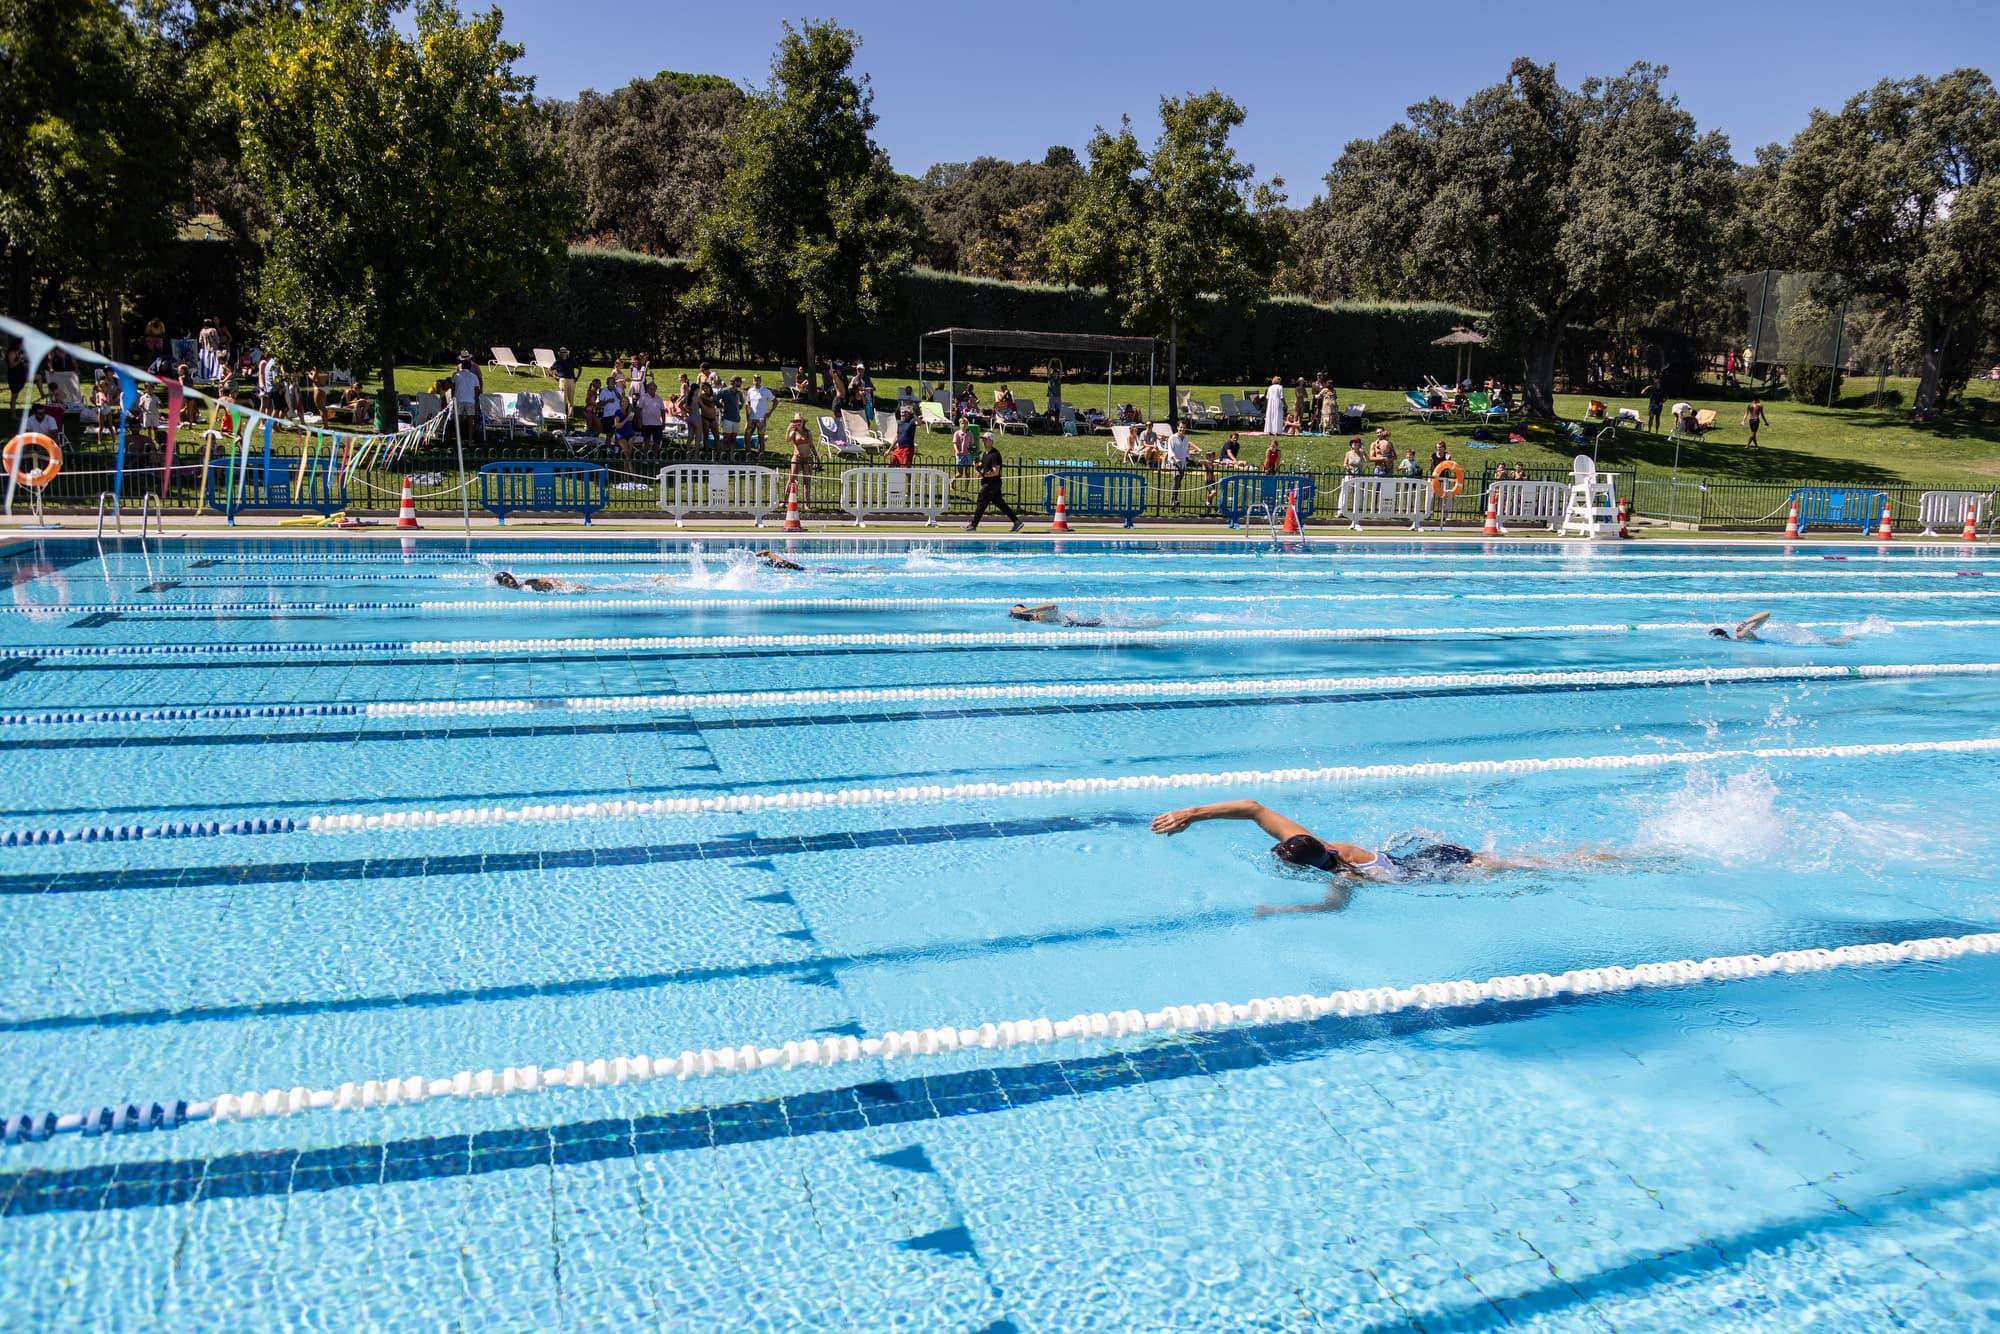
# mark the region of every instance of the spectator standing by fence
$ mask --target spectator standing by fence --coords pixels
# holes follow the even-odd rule
[[[787,427],[786,438],[791,448],[789,475],[791,482],[796,485],[803,505],[808,503],[810,478],[818,462],[815,446],[810,429],[801,415],[795,414]]]
[[[761,375],[753,375],[752,386],[746,395],[745,404],[747,417],[745,440],[746,448],[753,446],[760,451],[768,450],[767,426],[768,418],[775,405],[775,394],[764,385]]]
[[[557,386],[564,410],[566,424],[567,418],[574,405],[574,395],[579,366],[568,348],[559,348],[551,369],[557,381]]]
[[[1646,430],[1653,433],[1658,432],[1665,401],[1664,390],[1657,376],[1648,385],[1646,391],[1648,414]]]
[[[970,477],[974,471],[975,451],[975,433],[968,419],[962,416],[957,421],[952,440],[956,469],[959,477]]]
[[[461,352],[456,369],[450,377],[454,409],[468,433],[475,441],[479,438],[480,418],[478,407],[478,397],[483,387],[480,375],[469,353]]]
[[[738,450],[744,399],[741,376],[730,378],[728,383],[719,390],[717,397],[725,448],[732,452]],[[747,439],[742,445],[747,449]]]

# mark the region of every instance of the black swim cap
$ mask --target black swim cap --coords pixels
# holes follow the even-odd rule
[[[1278,843],[1273,850],[1274,855],[1282,862],[1293,865],[1329,871],[1338,870],[1340,859],[1322,841],[1310,835],[1301,834],[1292,836]]]

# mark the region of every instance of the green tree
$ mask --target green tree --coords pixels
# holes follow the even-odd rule
[[[1257,185],[1253,166],[1238,161],[1228,135],[1245,120],[1236,101],[1214,90],[1182,99],[1164,97],[1160,103],[1161,131],[1151,152],[1143,154],[1127,120],[1115,135],[1098,127],[1088,146],[1089,169],[1070,195],[1068,219],[1049,232],[1050,270],[1060,280],[1103,289],[1132,326],[1164,331],[1169,343],[1168,390],[1170,420],[1178,422],[1178,342],[1183,325],[1192,327],[1210,303],[1246,309],[1267,291],[1284,245],[1283,225],[1275,216],[1282,180]]]
[[[115,339],[116,299],[128,278],[159,255],[172,238],[185,180],[184,144],[178,132],[180,105],[170,50],[151,42],[127,10],[110,0],[0,0],[0,161],[0,252],[5,254],[7,307],[22,319],[45,324],[69,295],[93,297],[111,304]]]
[[[1300,255],[1314,295],[1446,299],[1490,310],[1496,342],[1522,355],[1525,409],[1552,417],[1554,368],[1565,331],[1571,325],[1649,308],[1720,276],[1722,226],[1735,191],[1734,168],[1724,136],[1699,132],[1692,117],[1660,88],[1666,69],[1638,63],[1616,78],[1587,80],[1573,92],[1558,83],[1554,68],[1517,58],[1505,82],[1479,91],[1459,106],[1435,99],[1409,108],[1409,118],[1376,139],[1350,143],[1327,176],[1327,192],[1308,209]]]
[[[1074,151],[1057,145],[1039,162],[1011,162],[991,157],[934,165],[919,179],[904,182],[925,226],[924,261],[936,269],[1002,279],[1037,280],[1045,278],[1046,233],[1065,218],[1067,198],[1083,174]]]
[[[723,145],[744,100],[741,88],[720,76],[664,72],[650,79],[636,80],[607,95],[585,90],[562,116],[563,155],[583,194],[580,239],[658,255],[687,255],[693,246],[696,220],[710,204],[709,185],[727,169]]]
[[[1983,316],[2000,286],[2000,95],[1984,72],[1964,68],[1938,79],[1886,80],[1849,101],[1837,115],[1818,111],[1785,152],[1769,202],[1774,230],[1805,263],[1836,270],[1858,292],[1906,311],[1905,341],[1919,369],[1915,407],[1934,411],[1963,387],[1971,359],[1991,331]]]
[[[805,317],[805,366],[813,374],[815,330],[855,317],[873,317],[893,301],[897,279],[911,265],[919,229],[910,204],[871,134],[877,121],[867,78],[851,72],[859,38],[833,23],[807,23],[797,30],[787,24],[773,61],[771,83],[748,98],[724,143],[721,190],[698,227],[695,251],[697,301],[741,313],[789,306]]]
[[[377,423],[394,421],[397,358],[465,338],[480,306],[498,294],[546,283],[559,269],[575,206],[558,166],[535,150],[531,80],[512,69],[522,50],[503,39],[497,9],[465,20],[447,0],[423,0],[407,35],[393,22],[400,5],[384,0],[306,0],[295,9],[269,14],[239,34],[227,66],[228,92],[239,119],[244,165],[273,219],[257,289],[262,340],[293,362],[379,366],[383,378]]]

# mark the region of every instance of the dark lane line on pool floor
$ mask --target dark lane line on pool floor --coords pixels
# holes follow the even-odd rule
[[[57,871],[0,875],[0,897],[283,884],[306,884],[451,875],[467,875],[743,859],[909,845],[977,841],[1096,829],[1139,821],[1139,816],[1093,815],[996,822],[967,821],[961,823],[820,834],[626,846],[337,860],[208,865],[81,872]]]
[[[1246,912],[1217,910],[1171,918],[1140,919],[1060,930],[945,942],[840,955],[817,954],[795,959],[693,967],[652,973],[582,978],[388,995],[302,999],[0,1020],[0,1033],[34,1033],[93,1028],[146,1027],[180,1024],[434,1008],[550,997],[575,997],[650,990],[670,986],[770,978],[811,979],[833,970],[870,968],[902,964],[950,962],[1082,943],[1163,937],[1243,922]]]
[[[1496,1027],[1588,1007],[1660,1008],[1674,993],[1574,996],[1349,1018],[1332,1017],[1161,1038],[1131,1050],[901,1079],[868,1081],[819,1091],[689,1108],[681,1111],[325,1148],[250,1151],[200,1158],[138,1160],[80,1168],[24,1170],[0,1174],[0,1217],[108,1212],[482,1175],[525,1168],[543,1169],[923,1122],[998,1112],[1189,1078],[1208,1078],[1313,1059],[1341,1048],[1435,1032],[1461,1032]],[[1823,946],[1941,933],[1937,923],[1881,923],[1826,931]],[[1782,985],[1791,979],[1761,979],[1765,985]]]

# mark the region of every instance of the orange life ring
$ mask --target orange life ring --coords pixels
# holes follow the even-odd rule
[[[61,472],[63,455],[60,445],[48,435],[29,431],[12,437],[0,452],[0,464],[4,464],[5,473],[19,484],[35,489],[42,489]],[[20,456],[24,448],[30,446],[38,447],[47,455],[47,461],[44,466],[26,473],[20,470]]]
[[[1437,463],[1430,476],[1430,488],[1435,496],[1445,499],[1453,498],[1463,490],[1465,479],[1464,468],[1454,460],[1447,458]],[[1442,482],[1447,473],[1452,479],[1448,491]]]

